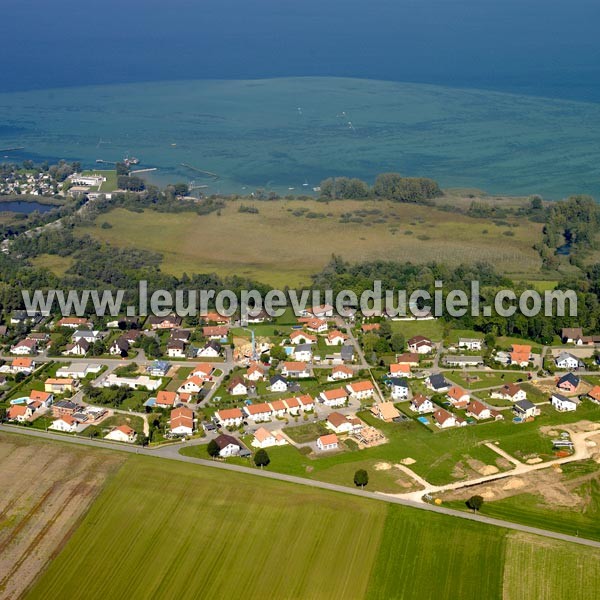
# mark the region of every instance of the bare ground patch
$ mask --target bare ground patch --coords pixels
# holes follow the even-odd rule
[[[60,550],[78,524],[81,518],[102,487],[108,475],[122,463],[123,459],[119,454],[42,441],[15,435],[0,434],[0,456],[2,460],[3,483],[0,490],[0,598],[19,598],[46,565]]]

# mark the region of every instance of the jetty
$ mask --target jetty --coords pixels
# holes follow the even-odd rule
[[[197,173],[210,177],[214,178],[216,180],[220,179],[219,175],[215,173],[197,168],[185,163],[181,163],[181,167],[182,166]]]
[[[131,175],[136,174],[144,173],[149,172],[156,171],[159,169],[155,167],[156,168],[149,168],[134,170],[130,172]]]
[[[8,148],[0,149],[0,152],[12,152],[17,151],[24,150],[24,147],[12,147]]]

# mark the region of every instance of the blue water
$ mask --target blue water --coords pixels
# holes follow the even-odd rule
[[[555,97],[600,101],[600,2],[596,0],[364,0],[126,0],[81,1],[71,0],[2,0],[0,18],[0,73],[0,91],[76,85],[191,79],[243,79],[300,76],[334,76],[431,83],[456,87],[481,88]]]
[[[13,201],[9,202],[0,202],[0,212],[12,212],[28,214],[37,211],[41,213],[47,212],[57,207],[53,205],[43,204],[33,201],[32,202],[26,201]]]

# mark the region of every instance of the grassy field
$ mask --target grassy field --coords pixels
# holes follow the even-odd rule
[[[35,267],[48,269],[58,277],[63,277],[72,265],[74,261],[72,257],[63,257],[56,255],[42,254],[32,259],[32,262]]]
[[[406,340],[416,335],[422,335],[430,339],[435,342],[441,341],[443,336],[443,325],[439,319],[433,319],[429,320],[409,321],[391,321],[392,332],[401,332]]]
[[[476,390],[496,386],[501,386],[508,383],[513,383],[519,380],[526,381],[527,375],[521,372],[512,372],[500,373],[480,371],[472,371],[464,372],[458,369],[443,372],[446,378],[459,385],[470,390]],[[470,381],[466,378],[476,376],[480,378],[476,381]]]
[[[108,483],[68,542],[29,591],[27,598],[184,598],[213,597],[237,599],[264,598],[265,590],[274,598],[348,599],[467,600],[514,598],[591,598],[600,581],[600,550],[510,532],[504,529],[355,497],[191,465],[140,456],[131,456]],[[523,587],[536,593],[524,596]]]
[[[528,271],[534,276],[539,271],[540,259],[532,247],[540,235],[541,225],[518,219],[518,227],[499,226],[490,221],[442,211],[430,207],[384,202],[366,201],[322,202],[293,200],[289,201],[255,203],[260,214],[239,213],[239,203],[232,201],[219,213],[201,216],[189,213],[158,214],[150,210],[137,214],[120,208],[100,216],[94,226],[80,229],[117,246],[126,245],[160,252],[164,256],[163,269],[170,273],[216,272],[220,274],[248,276],[275,286],[307,284],[311,274],[323,268],[333,253],[353,262],[381,259],[418,262],[441,261],[451,264],[487,260],[506,273]],[[381,212],[360,217],[363,222],[340,222],[341,215],[365,210]],[[113,228],[101,229],[102,222],[108,222]],[[322,218],[306,218],[309,212]],[[196,243],[199,235],[203,243]],[[517,225],[517,219],[508,221]]]

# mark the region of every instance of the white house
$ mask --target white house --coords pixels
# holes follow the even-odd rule
[[[328,325],[326,319],[315,318],[311,318],[306,324],[306,328],[310,331],[314,333],[325,333],[328,329]]]
[[[566,412],[575,411],[580,401],[577,397],[570,397],[570,398],[558,393],[553,393],[551,399],[551,404],[557,411],[562,412]]]
[[[353,397],[361,400],[371,398],[374,396],[375,388],[372,382],[368,380],[362,380],[360,381],[354,382],[347,385],[347,390]]]
[[[305,362],[297,361],[290,361],[288,362],[284,362],[282,366],[282,374],[284,377],[301,378],[305,378],[310,376],[310,370]]]
[[[281,375],[276,375],[271,377],[269,381],[269,389],[271,392],[280,393],[286,392],[288,388],[288,383],[286,379]]]
[[[344,406],[348,399],[348,393],[345,389],[341,388],[338,388],[321,392],[319,397],[321,402],[327,406],[332,407],[339,407]]]
[[[34,411],[32,407],[27,405],[21,404],[15,404],[10,407],[7,412],[7,419],[10,421],[15,421],[21,423],[28,421],[33,415]]]
[[[105,439],[118,442],[131,443],[135,442],[137,435],[135,431],[131,428],[125,425],[121,425],[114,428],[103,438]]]
[[[328,451],[337,449],[339,445],[337,436],[334,434],[329,434],[321,436],[317,439],[317,448],[322,451]]]
[[[254,404],[248,405],[243,407],[243,410],[250,419],[255,422],[262,422],[269,421],[272,416],[272,410],[270,406],[266,403],[261,403],[259,404]]]
[[[310,362],[313,356],[312,349],[310,344],[298,344],[294,349],[293,355],[296,361],[306,362]]]
[[[325,423],[326,427],[338,434],[349,433],[361,428],[362,426],[360,419],[354,418],[348,418],[340,413],[336,412],[332,412],[327,418]]]
[[[254,434],[254,438],[251,443],[255,448],[266,448],[276,446],[281,446],[288,443],[281,433],[271,432],[261,427]]]
[[[74,433],[82,431],[86,427],[86,423],[81,423],[69,415],[64,415],[52,421],[54,422],[49,426],[49,430],[50,429],[62,432],[70,433]]]
[[[229,382],[227,386],[227,390],[229,394],[235,396],[242,395],[246,395],[248,392],[248,388],[244,380],[239,377],[236,377]]]
[[[303,411],[314,411],[314,399],[310,395],[306,394],[307,395],[298,396],[297,399]]]
[[[540,409],[534,404],[528,400],[522,400],[515,402],[513,407],[513,411],[517,417],[524,419],[532,418],[540,414]]]
[[[306,332],[300,330],[296,330],[291,333],[289,337],[290,343],[294,345],[303,344],[313,344],[317,342],[317,337]]]
[[[389,383],[391,391],[391,395],[394,400],[403,400],[408,398],[409,394],[409,387],[406,379],[400,378],[392,378]]]
[[[167,355],[171,358],[186,358],[185,346],[186,348],[185,342],[178,340],[174,340],[169,342],[167,346]]]
[[[466,349],[470,351],[478,351],[482,349],[482,340],[477,338],[459,338],[458,347]]]
[[[566,352],[562,352],[555,360],[556,366],[562,369],[575,369],[579,368],[580,362],[578,358],[571,354]]]
[[[475,399],[468,403],[466,410],[466,415],[472,417],[478,420],[483,420],[491,418],[492,416],[491,410],[485,405],[481,402]]]
[[[448,428],[456,426],[456,420],[454,415],[443,409],[437,409],[433,414],[433,418],[435,423],[438,428]]]
[[[78,342],[84,340],[90,344],[94,343],[100,339],[100,331],[84,330],[78,330],[73,333],[72,338],[73,342]]]
[[[89,374],[98,374],[102,368],[102,366],[98,364],[74,363],[69,366],[60,367],[56,373],[56,378],[67,378],[80,379],[84,378]]]
[[[90,348],[90,344],[85,340],[81,340],[67,345],[65,349],[62,353],[64,355],[81,356],[85,356]]]
[[[115,385],[121,387],[128,387],[131,389],[136,389],[145,388],[150,391],[156,391],[162,384],[162,379],[152,379],[146,375],[134,377],[119,377],[113,373],[110,373],[104,380],[102,385],[105,387],[110,387]]]
[[[171,411],[170,416],[170,430],[173,435],[180,436],[187,436],[192,435],[194,428],[194,415],[193,411],[186,407],[181,407]]]
[[[232,408],[230,409],[224,409],[216,412],[215,415],[216,418],[221,425],[225,427],[237,427],[241,425],[243,421],[244,416],[242,412],[239,408]]]
[[[344,365],[340,365],[333,368],[331,374],[328,378],[328,381],[333,381],[350,379],[354,376],[354,372],[351,368]]]
[[[494,399],[501,399],[508,400],[514,402],[527,399],[526,391],[522,389],[519,385],[510,383],[505,385],[498,390],[492,391],[490,396]]]
[[[226,458],[239,455],[242,449],[242,445],[237,439],[232,436],[225,434],[221,434],[214,440],[219,448],[219,456]]]
[[[419,354],[427,354],[433,351],[435,347],[432,341],[427,338],[423,336],[418,335],[409,339],[407,343],[408,349],[412,352]]]
[[[328,333],[325,339],[326,344],[331,346],[343,344],[346,340],[347,336],[338,330],[335,330]]]
[[[36,353],[37,349],[37,344],[35,340],[25,339],[20,341],[15,345],[10,348],[10,353],[17,355],[31,355]]]
[[[197,376],[191,376],[180,385],[177,391],[179,393],[189,393],[194,394],[199,393],[202,389],[204,384],[204,380]]]
[[[434,412],[435,407],[430,399],[421,394],[417,394],[412,398],[410,402],[410,406],[411,410],[420,414],[425,414]]]

